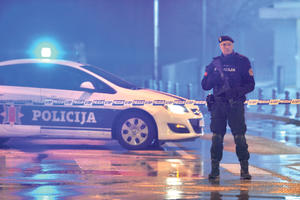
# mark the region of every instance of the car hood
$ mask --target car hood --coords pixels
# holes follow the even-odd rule
[[[176,101],[185,101],[188,99],[181,97],[168,93],[159,91],[148,89],[140,89],[138,90],[130,91],[130,92],[126,94],[126,96],[130,96],[135,100],[146,100],[150,101],[157,100]]]

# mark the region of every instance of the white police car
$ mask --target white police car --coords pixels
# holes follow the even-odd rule
[[[196,138],[203,134],[203,117],[197,106],[185,103],[186,99],[177,96],[148,89],[142,89],[96,67],[69,61],[41,59],[21,59],[0,62],[0,136],[3,142],[6,138],[20,136],[45,135],[69,137],[88,137],[117,139],[122,146],[128,149],[143,149],[163,141],[172,141]]]

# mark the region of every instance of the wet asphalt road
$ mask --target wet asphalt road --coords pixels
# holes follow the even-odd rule
[[[220,182],[210,182],[206,179],[210,169],[209,152],[211,134],[207,127],[208,134],[193,142],[167,143],[158,149],[139,151],[129,151],[122,148],[116,141],[83,139],[51,138],[11,138],[0,151],[0,199],[6,200],[15,199],[51,200],[64,199],[92,200],[97,199],[215,199],[300,199],[300,149],[296,139],[299,135],[299,127],[268,121],[248,121],[248,133],[247,138],[251,154],[250,163],[250,172],[254,178],[250,181],[244,181],[239,179],[239,165],[234,150],[234,144],[231,134],[227,134],[224,141],[225,147],[224,155],[221,166],[221,175]]]

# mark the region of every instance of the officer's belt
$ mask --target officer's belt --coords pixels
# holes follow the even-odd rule
[[[238,102],[242,102],[242,101],[238,99],[231,101],[226,98],[221,96],[216,96],[218,97],[214,97],[215,102],[229,103],[230,101],[231,103]]]

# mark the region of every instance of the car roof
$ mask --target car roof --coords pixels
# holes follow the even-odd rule
[[[85,65],[77,62],[64,60],[50,59],[14,59],[12,60],[2,61],[0,62],[0,66],[9,65],[17,64],[34,63],[44,63],[59,64],[74,67],[79,67]]]

